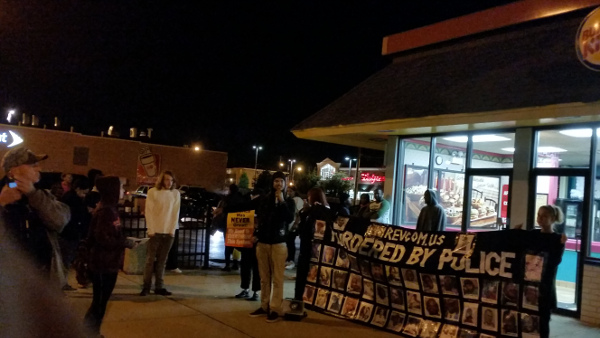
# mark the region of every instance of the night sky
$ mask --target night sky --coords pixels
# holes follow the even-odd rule
[[[388,35],[513,1],[415,1],[410,7],[403,1],[180,1],[151,2],[135,1],[0,1],[0,108],[4,117],[8,108],[39,116],[42,124],[51,124],[55,115],[60,118],[65,129],[71,126],[83,134],[98,135],[111,124],[126,138],[130,127],[154,129],[152,142],[174,145],[201,143],[204,149],[229,152],[229,166],[254,167],[254,143],[265,148],[259,154],[259,167],[275,168],[279,159],[295,158],[304,165],[312,166],[326,157],[345,164],[344,156],[355,156],[358,149],[296,139],[289,130],[299,122],[318,111],[391,62],[391,58],[381,56],[382,37]],[[383,161],[383,152],[367,151],[363,160],[365,165],[380,166]]]

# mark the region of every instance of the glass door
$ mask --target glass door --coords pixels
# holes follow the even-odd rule
[[[558,308],[567,311],[578,311],[578,271],[580,264],[581,239],[583,224],[587,220],[583,213],[584,199],[584,188],[586,184],[585,176],[536,176],[536,191],[535,210],[531,224],[536,229],[540,229],[536,222],[537,212],[540,206],[548,204],[560,207],[563,212],[565,220],[562,224],[555,224],[554,232],[566,234],[568,239],[565,245],[565,250],[557,272],[556,285]]]
[[[508,215],[508,198],[510,175],[469,175],[470,181],[470,203],[466,209],[467,215],[467,231],[488,231],[505,229]]]

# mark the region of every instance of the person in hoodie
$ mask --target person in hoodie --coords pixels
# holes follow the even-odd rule
[[[429,189],[424,192],[424,198],[426,206],[421,209],[419,216],[417,221],[416,230],[423,231],[444,231],[446,224],[446,215],[444,210],[442,206],[438,203],[436,190]]]
[[[295,210],[294,200],[286,196],[286,176],[279,171],[272,175],[272,190],[262,201],[257,214],[258,218],[258,225],[254,233],[258,242],[256,248],[257,258],[261,280],[261,307],[250,314],[251,317],[267,316],[267,322],[274,322],[280,320],[283,314],[282,309],[284,273],[287,254],[286,240],[288,225],[293,221]]]
[[[325,221],[326,227],[324,238],[330,238],[333,221],[333,214],[327,202],[326,197],[322,189],[318,188],[313,188],[308,191],[307,197],[308,202],[300,212],[300,222],[298,226],[298,232],[300,239],[300,248],[297,269],[294,298],[301,301],[303,296],[306,284],[312,252],[312,243],[314,236],[316,220]]]
[[[92,334],[100,335],[100,329],[108,301],[115,287],[122,254],[124,249],[136,246],[135,242],[126,238],[123,234],[117,206],[119,200],[123,195],[123,189],[119,178],[114,176],[107,176],[96,179],[96,186],[101,197],[100,205],[92,217],[87,240],[90,252],[88,265],[91,272],[91,277],[93,285],[93,301],[84,318],[84,324]]]
[[[168,254],[174,241],[175,232],[179,225],[179,216],[181,199],[179,190],[175,189],[175,180],[172,171],[163,171],[160,175],[154,187],[149,190],[147,195],[145,216],[148,236],[150,238],[147,245],[146,261],[145,265],[143,281],[143,288],[139,296],[145,296],[149,293],[152,283],[152,275],[155,274],[155,294],[159,295],[168,296],[173,294],[164,288],[163,279]]]

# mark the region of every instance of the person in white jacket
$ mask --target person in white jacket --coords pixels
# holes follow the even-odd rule
[[[147,247],[146,260],[143,279],[143,288],[139,296],[144,296],[148,294],[152,285],[152,277],[154,272],[155,278],[155,287],[154,292],[158,295],[168,296],[172,294],[164,288],[163,279],[167,257],[174,240],[174,236],[179,224],[180,198],[180,192],[175,188],[175,179],[172,171],[163,171],[160,175],[154,188],[150,189],[147,194],[145,213],[147,232],[149,239]]]

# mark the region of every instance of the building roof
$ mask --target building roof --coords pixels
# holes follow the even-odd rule
[[[547,119],[566,115],[587,116],[582,122],[596,119],[598,107],[590,108],[588,104],[600,100],[600,73],[591,71],[579,62],[575,49],[575,37],[581,21],[591,10],[585,10],[507,28],[404,54],[396,58],[392,64],[375,74],[323,109],[295,126],[292,130],[297,137],[343,144],[383,149],[387,135],[417,134],[513,127],[521,125],[536,125],[555,122]],[[573,109],[558,109],[566,104]]]

